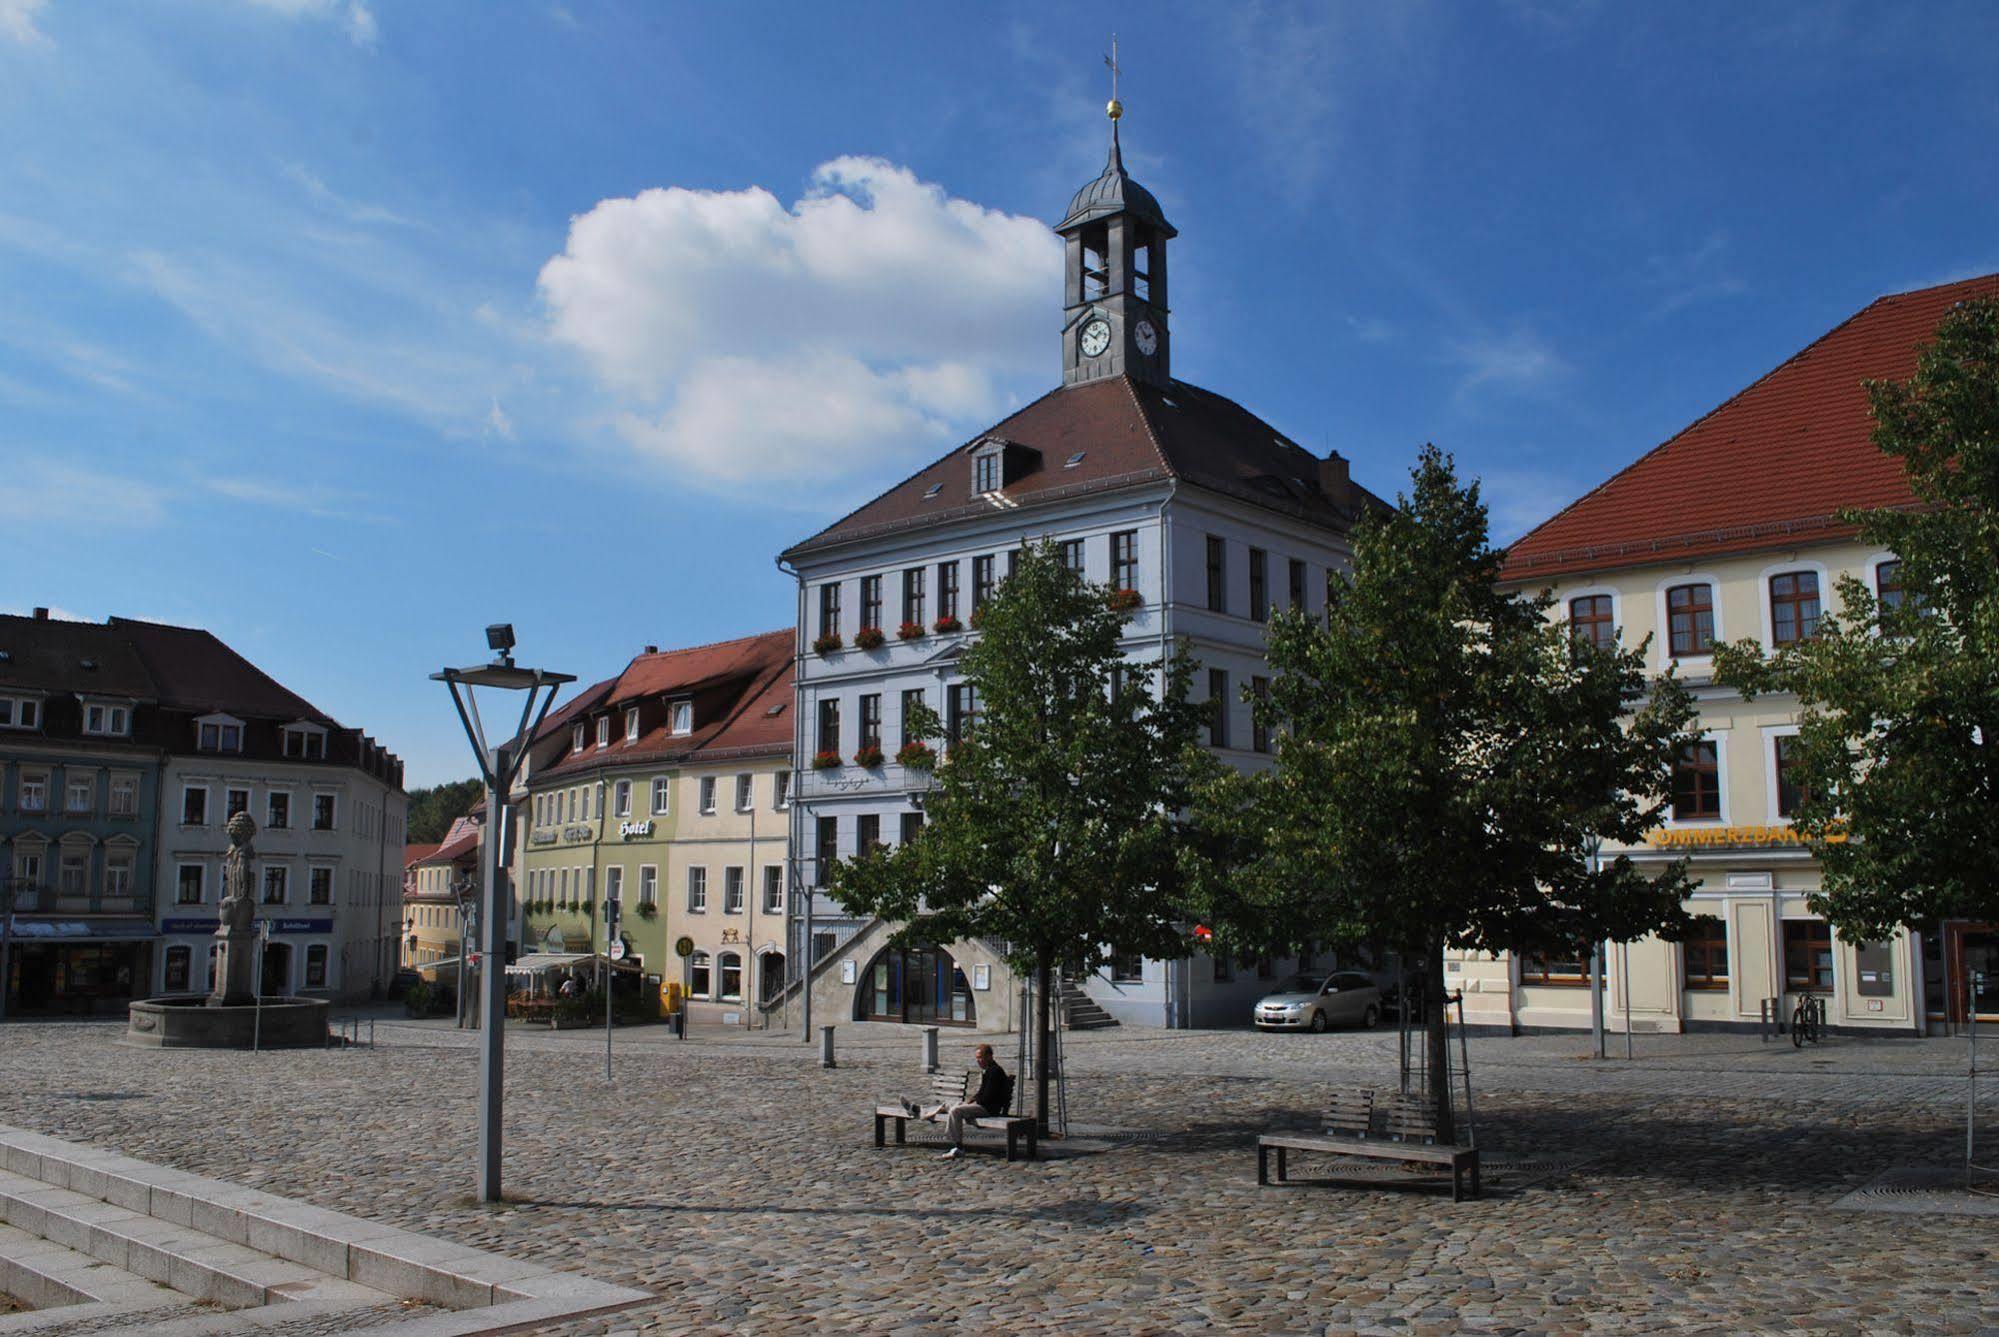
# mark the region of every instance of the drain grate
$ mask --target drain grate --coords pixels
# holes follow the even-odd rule
[[[1910,1214],[1946,1214],[1999,1219],[1999,1196],[1992,1195],[1999,1182],[1991,1179],[1978,1181],[1978,1189],[1968,1189],[1963,1169],[1944,1167],[1898,1167],[1886,1171],[1870,1183],[1843,1196],[1833,1204],[1835,1209]]]

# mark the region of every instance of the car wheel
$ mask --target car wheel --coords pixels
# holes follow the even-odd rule
[[[1361,1022],[1362,1028],[1371,1029],[1377,1025],[1380,1017],[1380,1012],[1377,1006],[1370,1004],[1365,1011]]]
[[[1324,1033],[1328,1028],[1328,1021],[1323,1011],[1314,1010],[1310,1023],[1310,1030],[1314,1033]]]

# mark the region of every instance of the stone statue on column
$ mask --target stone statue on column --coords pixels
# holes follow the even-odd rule
[[[223,889],[217,933],[222,957],[216,976],[216,984],[206,1003],[212,1007],[256,1004],[259,983],[256,977],[258,933],[255,924],[255,850],[251,842],[257,828],[247,813],[238,813],[229,819],[226,829],[231,845],[224,858]]]

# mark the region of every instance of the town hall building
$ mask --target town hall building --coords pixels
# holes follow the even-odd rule
[[[1173,376],[1167,253],[1177,234],[1154,197],[1123,166],[1114,101],[1109,158],[1101,175],[1080,189],[1055,229],[1065,242],[1059,386],[780,556],[798,582],[796,753],[801,763],[791,812],[794,879],[811,925],[799,916],[794,960],[812,962],[814,1022],[872,1019],[1002,1030],[1016,1023],[1016,986],[990,943],[889,945],[894,926],[850,915],[823,891],[833,865],[866,849],[909,839],[920,829],[930,770],[896,763],[911,706],[927,704],[952,738],[975,723],[980,704],[956,669],[983,603],[994,594],[1022,544],[1050,541],[1081,576],[1129,593],[1124,648],[1133,663],[1155,664],[1184,642],[1198,663],[1194,690],[1214,704],[1205,740],[1220,757],[1245,770],[1269,765],[1273,743],[1252,721],[1248,699],[1266,685],[1265,622],[1282,606],[1323,612],[1329,574],[1347,566],[1351,525],[1380,500],[1354,482],[1341,455],[1317,456],[1237,403]],[[1071,987],[1070,1006],[1141,1024],[1175,1026],[1242,1024],[1271,977],[1299,963],[1198,958],[1171,962],[1130,959]]]

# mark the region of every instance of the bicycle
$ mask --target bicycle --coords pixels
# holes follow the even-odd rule
[[[1794,1047],[1800,1048],[1807,1042],[1822,1043],[1826,1026],[1825,1002],[1822,996],[1808,993],[1801,996],[1793,1012],[1791,1020],[1791,1037]]]

